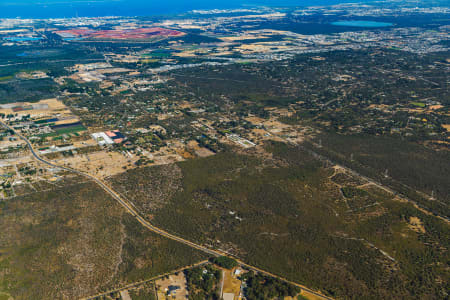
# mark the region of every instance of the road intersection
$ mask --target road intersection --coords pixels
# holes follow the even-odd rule
[[[136,210],[131,203],[116,192],[102,180],[90,174],[68,167],[58,165],[50,161],[48,161],[40,157],[33,147],[30,141],[7,124],[0,120],[1,125],[6,128],[13,131],[15,135],[24,141],[35,159],[40,162],[51,167],[60,169],[66,171],[88,178],[96,183],[114,199],[143,226],[153,232],[162,236],[181,243],[203,252],[209,255],[217,257],[222,256],[230,256],[229,254],[216,250],[208,248],[167,232],[153,225],[142,217]],[[279,276],[247,264],[235,257],[232,257],[237,261],[240,266],[284,281],[299,287],[304,290],[322,299],[328,300],[332,300],[332,298],[325,296],[302,285],[288,280]]]

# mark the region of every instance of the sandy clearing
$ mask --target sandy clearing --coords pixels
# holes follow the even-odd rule
[[[409,223],[408,227],[414,231],[418,233],[425,233],[426,231],[421,220],[417,217],[410,217],[409,222]]]
[[[129,157],[117,152],[108,152],[104,150],[96,152],[80,155],[76,155],[72,157],[66,157],[55,160],[56,163],[77,169],[99,177],[103,178],[121,173],[125,171],[124,167],[130,168],[134,167],[134,162],[137,161],[137,156]]]
[[[0,113],[7,114],[17,114],[21,116],[30,114],[29,115],[33,117],[41,117],[54,116],[57,112],[61,115],[72,115],[71,111],[60,101],[54,98],[55,99],[50,99],[42,100],[36,103],[24,102],[14,103],[8,104],[8,108],[0,108]],[[38,109],[26,110],[14,112],[11,107],[18,106],[30,106],[32,105],[48,105],[48,107],[44,109]]]
[[[167,279],[161,279],[156,281],[156,285],[157,289],[158,297],[159,300],[170,299],[186,299],[188,294],[186,285],[187,285],[186,279],[183,272],[178,272],[178,275],[174,274],[173,275],[169,275]],[[171,297],[167,296],[167,290],[169,286],[177,286],[181,288],[176,291],[175,297]]]
[[[234,270],[229,270],[223,269],[224,278],[223,293],[231,293],[235,295],[235,299],[236,299],[240,292],[241,281],[236,278],[232,275]]]

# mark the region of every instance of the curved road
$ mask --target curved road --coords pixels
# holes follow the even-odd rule
[[[189,241],[173,235],[162,230],[152,225],[141,216],[138,213],[127,201],[123,200],[120,196],[101,180],[94,176],[87,173],[82,172],[78,170],[58,165],[44,159],[43,159],[37,154],[32,145],[27,138],[18,133],[12,128],[8,125],[1,121],[0,120],[0,124],[9,129],[14,131],[15,135],[16,135],[21,139],[26,142],[27,145],[35,159],[49,166],[71,172],[88,178],[92,180],[100,186],[104,190],[108,193],[117,201],[132,215],[143,225],[152,231],[166,237],[183,243],[197,249],[214,256],[221,256],[220,253],[202,246],[196,244]]]
[[[120,195],[113,190],[105,183],[100,179],[92,175],[71,168],[58,165],[44,159],[37,154],[32,145],[27,138],[17,132],[11,127],[2,121],[0,121],[1,126],[13,131],[15,135],[16,135],[26,143],[35,159],[49,166],[71,172],[83,176],[92,180],[97,184],[117,201],[142,225],[153,232],[170,239],[184,244],[203,252],[216,257],[221,256],[229,256],[228,254],[215,250],[210,249],[206,247],[174,235],[154,226],[143,218],[133,207],[128,201],[122,199]],[[320,298],[328,300],[333,300],[333,299],[318,293],[304,286],[271,273],[249,265],[233,257],[242,266],[257,272],[259,272],[269,276],[274,277],[299,287],[304,290]]]

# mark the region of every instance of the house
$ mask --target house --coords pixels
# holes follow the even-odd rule
[[[177,291],[181,289],[181,287],[179,286],[169,285],[167,289],[167,294],[168,296],[172,296],[176,295]]]

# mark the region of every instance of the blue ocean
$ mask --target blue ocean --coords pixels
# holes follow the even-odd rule
[[[193,0],[126,0],[21,0],[0,0],[0,18],[68,18],[77,16],[82,17],[123,16],[146,16],[176,14],[198,9],[219,9],[266,5],[267,6],[302,6],[335,4],[345,2],[367,2],[370,0],[349,0],[345,1],[333,0],[250,0],[223,0],[219,1]]]

